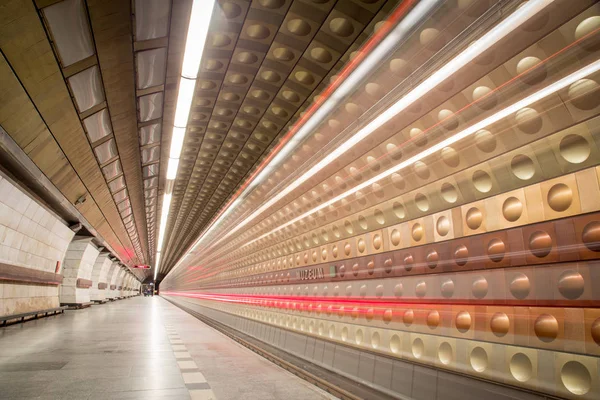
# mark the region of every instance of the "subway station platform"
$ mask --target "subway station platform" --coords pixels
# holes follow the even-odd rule
[[[82,310],[68,311],[64,314],[0,328],[0,399],[199,399],[203,400],[216,399],[331,399],[331,396],[247,349],[156,295],[152,298],[138,297],[119,302],[105,304]]]

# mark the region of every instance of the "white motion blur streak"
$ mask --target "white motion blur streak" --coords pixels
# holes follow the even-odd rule
[[[243,247],[247,246],[310,215],[331,205],[361,190],[366,188],[379,181],[403,169],[412,165],[416,162],[441,150],[475,133],[488,126],[501,120],[534,103],[600,70],[600,60],[589,65],[521,100],[511,105],[456,134],[434,145],[399,164],[391,168],[345,192],[327,201],[265,234],[247,243]]]
[[[471,62],[480,55],[545,8],[552,4],[554,0],[538,0],[527,2],[483,36],[416,87],[361,129],[352,137],[325,157],[318,163],[298,178],[283,190],[264,204],[244,220],[226,233],[216,243],[225,239],[237,231],[309,179],[322,169],[360,142],[401,112],[409,107],[448,78]],[[314,123],[312,118],[270,163],[271,168],[265,168],[253,183],[247,189],[253,188],[268,176],[278,163],[285,157],[314,129],[353,88],[361,82],[366,69],[376,67],[381,58],[388,56],[390,50],[409,30],[415,22],[429,11],[429,9],[415,8],[415,15],[411,12],[373,52],[374,58],[367,57],[360,67],[360,75],[351,74],[346,81],[350,86],[340,87],[333,95],[331,99],[325,102],[315,115],[319,114],[319,119],[315,118]],[[217,224],[218,220],[195,244],[192,249],[196,248]],[[432,3],[428,2],[420,2],[418,6],[426,7],[423,5]],[[227,211],[234,209],[235,201]],[[225,212],[220,219],[226,217]],[[385,43],[385,47],[379,50]]]

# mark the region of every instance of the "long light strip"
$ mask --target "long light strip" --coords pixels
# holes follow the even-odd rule
[[[173,129],[170,146],[170,151],[166,176],[167,182],[162,204],[160,226],[155,261],[154,280],[156,280],[160,264],[162,246],[165,238],[169,211],[172,197],[172,182],[176,179],[179,162],[196,85],[196,81],[214,7],[214,0],[194,0],[191,11],[182,66],[182,72],[179,80],[179,84]]]
[[[177,264],[173,269],[177,268],[186,256],[196,249],[200,244],[240,203],[244,197],[248,194],[262,181],[267,178],[274,168],[292,152],[304,138],[310,134],[314,128],[320,124],[327,116],[356,86],[362,80],[371,73],[373,68],[379,65],[382,60],[387,57],[399,41],[403,40],[420,21],[428,16],[443,1],[437,1],[420,2],[372,52],[368,54],[361,64],[351,73],[305,124],[298,131],[292,138],[273,159],[256,177],[248,186],[240,196],[236,198],[211,226],[199,237],[188,252]]]
[[[527,2],[483,36],[454,58],[377,117],[297,179],[245,219],[219,238],[215,244],[227,238],[240,229],[313,176],[330,163],[338,158],[401,112],[405,110],[459,70],[466,66],[480,55],[527,21],[554,2],[554,0],[540,0]],[[310,119],[302,133],[307,136],[323,121],[317,119],[312,124]],[[282,152],[286,157],[299,143],[300,135],[299,139],[290,141]],[[193,251],[218,223],[215,223],[196,243],[192,249]],[[260,174],[257,178],[257,183],[251,186],[253,188],[268,176]],[[242,201],[238,198],[228,209],[233,210]],[[338,97],[337,90],[334,94],[335,99],[343,99],[346,94],[342,92]],[[283,156],[273,160],[273,167],[269,170],[269,174]],[[361,80],[354,80],[351,75],[348,80],[355,85]],[[323,114],[322,118],[326,118],[327,114]],[[369,63],[369,57],[364,62]],[[221,219],[227,215],[223,214]]]
[[[565,77],[521,100],[488,117],[477,123],[432,146],[397,165],[377,175],[341,194],[327,201],[265,234],[247,243],[243,247],[247,247],[253,243],[301,220],[359,191],[412,165],[416,162],[437,152],[481,130],[486,127],[503,119],[532,104],[600,70],[600,59],[587,66]]]

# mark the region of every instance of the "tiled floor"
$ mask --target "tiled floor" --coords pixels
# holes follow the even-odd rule
[[[221,334],[159,297],[150,298],[139,297],[75,311],[67,311],[65,314],[0,328],[0,399],[216,399],[220,400],[235,399],[256,400],[287,399],[327,399],[331,396],[264,359]]]

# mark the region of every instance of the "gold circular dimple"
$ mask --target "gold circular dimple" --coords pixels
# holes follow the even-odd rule
[[[414,321],[414,311],[410,309],[408,310],[406,310],[403,315],[403,321],[405,325],[410,326]]]
[[[447,202],[451,204],[455,203],[458,199],[458,193],[455,187],[451,184],[447,182],[446,182],[442,184],[441,189],[441,194],[443,199]]]
[[[296,72],[295,72],[294,76],[297,81],[303,84],[308,85],[312,85],[315,81],[315,80],[314,76],[310,73],[306,71],[301,70]]]
[[[511,359],[509,365],[509,369],[513,377],[520,382],[526,382],[532,377],[533,373],[533,369],[532,364],[530,360],[525,354],[521,353],[515,353]]]
[[[424,281],[419,281],[416,286],[415,288],[415,292],[418,298],[419,297],[423,297],[426,295],[427,287],[426,282]]]
[[[450,229],[450,223],[449,219],[445,216],[440,216],[442,217],[439,217],[436,223],[436,229],[439,235],[441,236],[445,236],[449,233]]]
[[[218,33],[215,33],[211,35],[211,42],[212,47],[224,47],[228,46],[231,42],[231,38],[226,35]]]
[[[387,324],[388,324],[392,321],[393,315],[392,310],[390,309],[388,309],[384,311],[383,316],[383,321]]]
[[[428,313],[427,318],[427,324],[430,329],[434,329],[439,325],[440,319],[440,315],[438,311],[434,310],[433,310]]]
[[[476,145],[481,152],[489,153],[493,152],[496,148],[496,140],[493,134],[486,130],[480,130],[474,135]]]
[[[484,298],[487,295],[489,286],[488,282],[484,277],[480,276],[475,279],[474,280],[472,284],[472,293],[475,298],[480,299]]]
[[[421,224],[417,223],[416,223],[412,226],[412,230],[411,232],[413,240],[418,242],[419,241],[423,238],[423,229]]]
[[[505,313],[497,312],[492,317],[490,323],[490,327],[493,333],[498,337],[502,337],[508,333],[510,328],[510,319]]]
[[[447,278],[442,282],[441,287],[441,293],[443,297],[448,298],[452,297],[454,293],[455,285],[453,280],[449,278]]]
[[[400,233],[397,229],[393,229],[391,235],[391,241],[394,246],[398,246],[400,243]]]
[[[600,317],[599,317],[592,323],[591,330],[591,335],[593,340],[599,345],[600,345]]]
[[[402,283],[398,283],[394,288],[394,295],[398,297],[401,297],[403,293],[403,285]]]
[[[548,193],[547,198],[548,203],[553,210],[559,212],[565,211],[569,208],[572,203],[573,197],[573,193],[570,187],[562,183],[558,183],[551,187]]]
[[[347,37],[351,36],[354,32],[354,28],[352,24],[348,19],[339,17],[332,19],[329,23],[329,27],[332,32],[337,35],[341,37]]]
[[[427,144],[427,138],[426,136],[421,129],[417,128],[411,128],[409,132],[409,136],[412,142],[418,146],[422,146],[426,144]]]
[[[404,208],[401,203],[395,202],[393,204],[393,210],[395,214],[398,218],[404,218],[405,216],[405,212]]]
[[[592,221],[587,224],[586,225],[583,230],[582,236],[582,240],[586,247],[590,250],[596,252],[600,252],[600,222],[596,221]]]
[[[541,61],[538,57],[529,56],[524,58],[519,61],[516,67],[517,74],[524,75],[519,77],[521,81],[529,85],[534,85],[543,81],[547,76],[547,71],[544,63],[540,65]]]
[[[459,166],[460,162],[460,157],[458,152],[452,148],[450,147],[446,147],[441,150],[441,155],[442,159],[447,166],[454,168]]]
[[[365,90],[368,95],[375,97],[380,97],[384,94],[382,90],[381,85],[380,85],[376,83],[367,83],[365,86]]]
[[[426,258],[426,262],[429,268],[433,269],[437,266],[439,259],[439,255],[436,250],[430,250],[427,255]]]
[[[358,240],[357,244],[357,248],[360,253],[364,252],[366,250],[366,246],[365,242],[362,238]]]
[[[504,258],[506,247],[503,241],[497,238],[494,238],[488,243],[487,250],[488,257],[494,262],[500,262]]]
[[[240,98],[240,96],[234,93],[225,93],[221,96],[224,100],[234,102],[239,100]]]
[[[265,39],[269,36],[271,32],[270,31],[266,26],[259,24],[252,24],[246,28],[246,32],[248,36],[252,38],[257,40],[261,40]]]
[[[377,234],[375,234],[373,238],[373,247],[377,250],[379,250],[381,248],[382,244],[382,240],[381,235]]]
[[[440,34],[439,30],[435,28],[427,28],[420,32],[419,40],[422,45],[429,47],[429,49],[433,51],[438,51],[442,49],[445,44],[445,40],[436,40]]]
[[[282,93],[282,97],[286,100],[293,103],[300,101],[300,98],[298,94],[290,90],[284,90]]]
[[[217,60],[214,60],[210,59],[209,61],[208,59],[204,65],[204,67],[205,69],[211,71],[216,71],[222,68],[223,67],[223,63]]]
[[[456,129],[459,125],[459,121],[455,114],[451,111],[446,109],[442,109],[438,114],[438,119],[443,127],[447,130],[452,130]]]
[[[547,256],[551,252],[552,248],[552,238],[547,232],[543,231],[536,231],[530,235],[529,242],[529,248],[532,254],[540,258]]]
[[[216,83],[215,83],[211,81],[206,81],[202,80],[204,81],[200,81],[200,86],[199,84],[200,90],[211,90],[215,88],[216,88]]]
[[[377,209],[374,212],[374,218],[377,223],[381,225],[383,225],[385,222],[385,217],[382,211]]]
[[[570,163],[574,164],[578,164],[586,161],[589,157],[591,151],[590,146],[586,139],[580,135],[574,134],[571,134],[564,136],[560,143],[559,148],[560,153],[563,159]]]
[[[466,223],[467,225],[470,229],[475,230],[479,228],[480,227],[483,220],[483,216],[482,212],[478,209],[474,207],[472,207],[467,211],[466,218]]]
[[[258,0],[259,4],[266,8],[275,9],[279,8],[285,4],[285,0]]]
[[[351,103],[346,103],[345,108],[346,112],[355,116],[361,115],[363,111],[362,110],[361,106],[357,105],[359,104]]]
[[[346,243],[344,247],[344,251],[346,256],[349,256],[351,253],[351,245],[348,243]]]
[[[515,197],[508,197],[504,202],[502,208],[502,212],[505,219],[510,222],[515,222],[521,217],[523,210],[523,205],[520,200]]]
[[[550,342],[554,340],[558,336],[558,332],[559,328],[558,322],[555,317],[549,314],[542,314],[535,320],[534,325],[534,331],[537,337],[544,342]]]
[[[462,266],[463,266],[467,263],[468,259],[468,250],[466,246],[464,245],[460,245],[456,247],[454,254],[455,261],[457,265]]]
[[[597,35],[590,35],[593,32],[600,28],[600,16],[591,16],[578,24],[575,31],[575,39],[579,40],[588,35],[590,36],[579,45],[588,51],[595,51],[600,50],[600,42]]]
[[[509,285],[510,292],[515,298],[520,299],[524,299],[529,295],[530,289],[530,282],[528,277],[521,273],[517,273],[514,277]]]
[[[373,275],[375,270],[375,264],[373,260],[372,260],[367,263],[367,270],[369,275]]]
[[[258,57],[253,53],[244,51],[245,52],[240,52],[235,56],[235,60],[240,63],[250,65],[255,63],[258,61]]]
[[[395,74],[399,76],[402,76],[406,74],[406,70],[405,69],[407,65],[407,63],[404,59],[395,58],[390,61],[389,66],[391,71]]]
[[[222,3],[220,8],[227,19],[231,19],[236,17],[240,15],[242,11],[241,7],[237,4],[229,2],[225,2],[227,3]]]
[[[561,369],[561,380],[566,389],[572,393],[579,396],[587,394],[590,390],[592,386],[592,378],[588,369],[581,363],[577,361],[568,361]]]
[[[466,311],[462,311],[457,314],[455,321],[456,328],[462,333],[463,333],[467,332],[470,328],[472,323],[472,319],[470,313]]]
[[[384,261],[384,268],[385,272],[389,274],[390,273],[392,272],[393,264],[393,263],[391,258],[389,258]]]
[[[293,34],[297,36],[306,36],[311,32],[311,28],[309,24],[304,20],[299,18],[289,20],[287,24],[287,29]]]
[[[473,90],[472,97],[478,107],[485,110],[489,110],[493,108],[497,105],[497,97],[495,93],[489,87],[485,86],[479,86]]]
[[[337,245],[334,245],[332,248],[332,254],[334,258],[337,258],[338,256],[338,249]]]
[[[325,260],[327,259],[327,251],[328,250],[324,249],[322,251],[322,259]]]
[[[332,61],[333,57],[331,53],[331,52],[324,48],[320,47],[315,47],[310,51],[310,55],[315,61],[326,64]]]
[[[425,212],[429,210],[429,201],[427,197],[423,194],[421,193],[417,193],[415,197],[415,204],[420,211]]]
[[[421,161],[417,161],[413,166],[413,169],[416,175],[420,178],[424,180],[429,179],[430,175],[430,173],[429,169],[427,165]]]
[[[472,182],[476,190],[482,193],[488,193],[492,188],[492,180],[490,176],[486,171],[478,170],[473,173]]]
[[[579,298],[583,294],[585,287],[585,282],[583,276],[579,272],[572,270],[567,270],[560,275],[558,285],[558,289],[562,296],[568,299],[573,300]]]
[[[529,157],[525,155],[519,154],[514,157],[511,161],[511,169],[513,174],[518,178],[522,180],[528,180],[534,176],[535,172],[535,166],[533,162]]]
[[[412,255],[413,254],[408,253],[404,255],[404,259],[403,260],[405,265],[405,269],[406,271],[410,271],[411,270],[414,263],[414,259]]]
[[[576,108],[587,111],[592,110],[600,105],[600,99],[599,86],[597,82],[591,79],[582,79],[570,85],[568,92],[568,97],[571,102]]]
[[[363,230],[367,230],[368,226],[368,225],[367,221],[365,217],[361,215],[359,215],[357,220],[359,225]]]
[[[523,132],[528,134],[532,134],[536,133],[542,129],[543,122],[537,111],[531,108],[523,108],[515,113],[515,120],[518,128]]]
[[[354,264],[352,267],[352,272],[355,277],[358,276],[359,271],[359,267],[358,264]]]
[[[265,81],[273,83],[278,82],[281,80],[281,76],[276,72],[271,70],[265,70],[260,73],[260,77]]]

